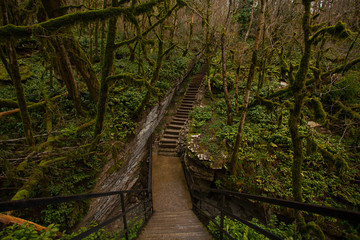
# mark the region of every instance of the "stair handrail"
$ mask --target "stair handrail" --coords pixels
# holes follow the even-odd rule
[[[190,170],[182,157],[182,164],[185,177],[190,194],[193,206],[193,210],[197,210],[204,217],[213,222],[220,232],[220,239],[223,239],[223,234],[227,235],[227,238],[234,239],[228,232],[224,230],[224,221],[225,215],[231,218],[239,221],[260,233],[271,239],[277,240],[282,239],[278,236],[230,212],[225,209],[224,208],[225,197],[237,197],[250,200],[254,200],[274,205],[305,211],[339,219],[347,220],[358,225],[360,222],[360,212],[350,210],[335,208],[324,206],[306,203],[262,196],[231,191],[212,188],[201,186],[195,182]],[[220,211],[220,225],[210,216],[206,214],[204,210],[200,207],[202,202],[207,204],[207,205]],[[221,194],[221,200],[220,207],[210,202],[204,197],[203,197],[196,193],[207,193],[211,192]],[[197,200],[199,204],[197,204],[195,200]]]
[[[152,185],[151,181],[152,175],[152,138],[150,135],[149,142],[149,157],[148,180],[148,187],[144,189],[134,190],[128,190],[112,191],[96,193],[92,193],[69,195],[49,197],[36,198],[32,198],[23,200],[18,200],[6,201],[0,202],[0,212],[4,212],[24,209],[34,207],[44,206],[52,204],[57,204],[67,202],[84,200],[103,197],[116,195],[120,195],[121,205],[121,213],[111,218],[96,226],[91,228],[84,232],[72,238],[71,240],[76,240],[81,239],[88,236],[93,233],[110,224],[119,218],[123,218],[124,230],[118,238],[125,236],[125,240],[129,239],[128,231],[129,233],[129,226],[127,224],[126,214],[131,211],[143,205],[144,207],[144,216],[145,220],[139,228],[142,229],[152,214],[153,212]],[[140,194],[144,192],[145,198],[135,205],[130,208],[126,209],[125,204],[125,195],[130,193],[136,193]],[[150,202],[149,206],[146,205]]]

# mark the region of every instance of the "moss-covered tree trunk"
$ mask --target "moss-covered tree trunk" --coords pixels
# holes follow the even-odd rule
[[[28,144],[32,146],[34,143],[33,135],[30,116],[28,112],[24,90],[21,81],[21,77],[18,64],[16,52],[15,48],[12,42],[8,41],[6,44],[6,49],[8,54],[9,62],[2,58],[4,66],[8,66],[6,68],[9,72],[9,74],[13,82],[15,88],[18,104],[20,111],[24,133]],[[10,24],[9,23],[7,8],[7,0],[2,0],[0,1],[4,25]]]
[[[100,32],[101,32],[101,37],[100,54],[100,59],[103,60],[105,49],[104,51],[105,47],[105,35],[106,21],[102,21]],[[103,9],[105,9],[107,7],[108,1],[109,0],[104,0],[103,3]]]
[[[213,93],[212,94],[210,75],[211,64],[210,41],[210,26],[209,24],[210,16],[211,0],[207,0],[206,11],[206,15],[204,23],[205,25],[205,55],[206,73],[206,77],[208,89],[210,96],[211,99],[214,100]]]
[[[230,168],[231,174],[236,175],[237,171],[242,166],[238,162],[238,153],[241,141],[241,138],[247,112],[252,83],[255,75],[255,70],[257,63],[257,52],[259,48],[264,28],[265,16],[266,4],[267,0],[261,0],[261,9],[259,15],[259,19],[255,39],[253,50],[252,59],[247,80],[247,83],[244,98],[244,102],[240,119],[240,121],[237,133],[236,140],[233,153],[230,160]]]
[[[76,102],[80,100],[75,96],[80,94],[73,89],[77,89],[76,82],[72,77],[71,72],[75,71],[72,69],[71,64],[75,65],[77,71],[80,73],[84,80],[92,97],[97,101],[98,100],[99,86],[99,82],[95,71],[91,62],[86,54],[81,47],[77,40],[73,36],[73,34],[70,29],[65,29],[60,32],[66,33],[64,37],[60,36],[56,40],[51,36],[50,41],[54,48],[56,52],[57,58],[54,64],[59,66],[55,69],[59,70],[58,74],[62,76],[63,80],[66,84],[68,90],[70,94],[73,98],[74,104],[78,110],[80,106],[78,102]],[[49,1],[42,0],[42,2],[46,16],[42,16],[41,14],[38,14],[38,19],[42,22],[48,19],[55,18],[62,16],[66,13],[63,9],[64,9],[61,1],[57,1],[53,0]],[[64,66],[68,61],[70,58],[70,67]],[[65,52],[63,52],[61,45],[64,45],[65,49]],[[51,52],[48,54],[52,54]]]
[[[229,0],[229,8],[225,24],[223,30],[221,34],[221,56],[222,70],[223,88],[225,100],[227,108],[227,124],[232,126],[233,122],[233,113],[228,90],[227,72],[226,61],[227,61],[226,54],[226,42],[225,44],[226,38],[226,33],[230,23],[233,12],[233,1]]]
[[[69,39],[65,39],[65,44],[67,48],[68,49],[69,49],[68,53],[70,58],[71,63],[75,65],[77,72],[79,72],[83,78],[90,93],[94,100],[96,101],[98,100],[99,92],[99,81],[94,68],[90,61],[90,60],[84,51],[81,47],[78,41],[73,38],[67,38]]]
[[[57,37],[58,46],[60,51],[59,52],[60,59],[64,61],[64,62],[59,61],[61,62],[58,63],[62,65],[63,72],[62,70],[62,76],[65,77],[64,80],[67,81],[67,86],[69,86],[69,91],[73,100],[76,110],[79,115],[82,115],[82,111],[80,95],[78,89],[74,72],[68,55],[61,37]]]
[[[106,107],[108,96],[108,85],[107,78],[109,75],[113,66],[114,58],[114,54],[115,46],[114,48],[116,34],[117,24],[117,18],[111,18],[108,23],[107,38],[105,48],[104,59],[102,67],[100,87],[99,98],[97,105],[97,111],[95,127],[94,132],[94,140],[91,149],[92,151],[96,149],[97,145],[100,140],[101,133],[103,129],[104,119],[105,119]],[[117,6],[117,0],[112,0],[112,6],[115,7]]]
[[[311,53],[310,31],[311,7],[311,0],[301,0],[304,7],[304,13],[302,21],[302,27],[304,34],[304,43],[305,45],[299,69],[295,77],[294,81],[291,85],[291,89],[293,93],[294,97],[294,104],[292,107],[291,105],[289,121],[288,122],[291,135],[294,154],[293,155],[292,177],[293,193],[294,200],[299,201],[303,201],[302,194],[302,186],[301,188],[302,180],[301,174],[302,170],[302,164],[304,159],[303,148],[303,142],[299,132],[299,122],[301,115],[306,95],[306,77],[309,69],[309,65]]]

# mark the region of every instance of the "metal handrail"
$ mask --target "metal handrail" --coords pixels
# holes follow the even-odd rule
[[[153,211],[152,190],[152,139],[150,136],[149,143],[149,161],[148,184],[148,188],[144,189],[136,190],[126,190],[97,193],[80,194],[72,195],[60,196],[37,198],[28,199],[22,200],[8,201],[0,202],[0,212],[4,212],[29,208],[34,207],[44,206],[52,204],[56,204],[73,201],[78,201],[90,199],[116,195],[120,195],[121,203],[121,213],[90,229],[72,238],[72,240],[76,240],[81,239],[99,230],[109,224],[122,217],[124,226],[124,231],[121,235],[125,235],[125,239],[128,240],[129,238],[128,231],[132,224],[129,227],[127,224],[126,214],[131,211],[137,208],[143,204],[144,206],[144,214],[145,220],[140,228],[143,228],[146,222],[149,218]],[[146,198],[138,203],[134,206],[126,210],[125,203],[125,195],[130,193],[146,193]],[[149,209],[146,205],[149,201],[151,205]],[[150,215],[147,213],[150,212]]]
[[[332,217],[345,220],[356,223],[360,223],[360,212],[349,210],[318,205],[289,200],[285,200],[281,199],[262,196],[230,191],[211,188],[202,187],[200,191],[206,191],[223,194],[227,196],[235,196],[246,199],[254,200],[267,203],[274,205],[295,209],[304,211],[318,214],[324,216]],[[198,188],[195,185],[194,188]]]
[[[219,210],[220,212],[233,219],[235,219],[239,221],[267,237],[270,239],[279,240],[283,239],[281,238],[276,235],[275,235],[268,231],[261,228],[256,225],[237,216],[226,210],[222,207],[217,206],[208,201],[204,198],[196,195],[194,195],[194,198],[205,203],[210,206]],[[201,208],[200,211],[202,211]]]
[[[185,177],[193,205],[193,209],[197,209],[202,215],[211,220],[220,231],[220,239],[223,239],[224,232],[229,237],[228,232],[224,230],[223,223],[224,225],[224,214],[231,218],[239,221],[260,233],[271,239],[277,240],[281,239],[280,237],[254,224],[243,219],[224,209],[224,205],[225,197],[236,197],[254,200],[279,206],[315,213],[320,215],[327,216],[350,221],[351,222],[359,224],[360,222],[360,212],[343,209],[334,208],[312,204],[288,200],[267,197],[231,191],[205,187],[201,187],[200,185],[196,184],[190,171],[182,159],[182,163]],[[203,197],[199,196],[196,192],[211,192],[218,193],[222,195],[221,207],[218,206],[208,201]],[[201,202],[205,203],[209,206],[220,211],[220,225],[214,222],[201,208]],[[196,204],[195,200],[199,200],[200,206]],[[234,239],[231,236],[230,239]]]
[[[75,201],[85,200],[89,199],[109,196],[130,193],[136,193],[147,192],[147,189],[142,189],[140,190],[133,190],[115,191],[99,193],[80,194],[74,195],[58,196],[52,197],[34,198],[22,200],[8,201],[0,202],[0,212],[4,212],[9,211],[24,209],[32,207],[36,207],[53,204],[57,204],[66,202]]]

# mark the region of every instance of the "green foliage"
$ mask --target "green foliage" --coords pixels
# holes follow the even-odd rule
[[[217,178],[215,183],[218,187],[255,194],[263,194],[284,199],[292,199],[291,169],[293,156],[291,139],[287,124],[289,115],[286,109],[275,107],[270,113],[265,107],[259,105],[249,108],[242,138],[242,145],[239,151],[239,161],[243,166],[243,171],[239,172],[237,176],[221,177]],[[316,139],[317,145],[321,146],[334,156],[333,167],[329,168],[329,158],[323,154],[309,142],[305,143],[306,152],[303,167],[303,194],[305,202],[344,208],[351,206],[356,210],[360,207],[359,203],[360,191],[352,182],[356,180],[360,171],[358,167],[358,157],[351,155],[343,145],[339,145],[340,136],[330,135],[309,129],[307,122],[302,120],[299,131],[302,137],[311,136]],[[236,116],[234,126],[225,125],[226,113],[226,107],[223,98],[217,98],[204,107],[196,110],[197,117],[193,117],[191,133],[200,134],[199,144],[201,149],[210,152],[211,166],[226,167],[223,154],[232,151],[237,131],[238,121]],[[333,224],[334,219],[324,218],[321,227],[329,221]],[[345,161],[350,168],[342,167],[338,164]],[[337,232],[341,237],[345,232]],[[207,116],[205,122],[201,116]],[[279,115],[283,120],[278,122]],[[338,171],[344,171],[341,175]]]
[[[263,235],[257,232],[253,229],[242,223],[236,220],[233,220],[225,216],[224,221],[224,228],[233,238],[238,239],[256,240],[261,239],[268,239]],[[294,239],[295,229],[294,224],[285,224],[284,222],[280,222],[277,218],[276,215],[272,215],[268,225],[264,225],[258,222],[258,220],[254,218],[251,222],[259,227],[269,231],[283,239],[288,239],[286,240]],[[211,221],[208,226],[209,230],[216,239],[220,239],[220,232],[216,225]],[[216,223],[220,225],[220,217],[217,216],[215,219]],[[224,235],[224,239],[229,239],[225,234]]]
[[[52,224],[47,227],[48,231],[36,231],[34,225],[27,225],[29,226],[15,224],[8,227],[1,229],[0,234],[0,238],[4,240],[22,239],[31,240],[51,240],[57,237],[59,235],[57,235],[59,231],[58,227],[53,224]]]
[[[88,230],[88,229],[84,227],[77,231],[70,234],[64,231],[60,233],[58,225],[51,224],[47,227],[47,231],[36,231],[33,225],[19,225],[15,224],[4,228],[0,229],[0,238],[6,240],[20,239],[23,240],[50,240],[54,239],[69,240],[78,235]],[[108,240],[117,239],[124,240],[125,237],[118,238],[122,234],[122,230],[112,231],[108,231],[103,228],[82,239],[89,240]],[[142,220],[136,222],[129,230],[129,239],[132,239],[137,236],[139,229],[142,224]],[[90,225],[90,228],[97,226],[96,222]],[[135,220],[128,222],[131,224]]]
[[[347,102],[352,103],[358,103],[360,100],[360,83],[358,80],[360,76],[360,73],[357,71],[349,71],[338,81],[334,84],[335,89],[328,89],[332,86],[327,86],[325,90],[326,91],[327,89],[332,90],[329,94],[330,94],[331,99],[337,100],[340,99]]]
[[[251,16],[250,17],[251,12],[252,2],[251,0],[245,0],[243,6],[238,8],[237,12],[236,12],[234,17],[239,24],[240,25],[239,32],[239,36],[244,36],[248,30]],[[252,36],[251,34],[249,37],[249,40],[254,38],[253,34]],[[254,28],[254,24],[255,25],[253,22],[252,28]],[[254,20],[256,21],[256,17]]]
[[[192,126],[198,128],[199,128],[205,125],[212,117],[212,113],[209,110],[211,109],[208,107],[196,107],[191,111],[190,116],[190,117],[194,119],[195,121],[192,122]]]

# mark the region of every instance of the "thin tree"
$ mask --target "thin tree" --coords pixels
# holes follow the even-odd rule
[[[232,126],[233,122],[233,113],[228,90],[228,83],[226,73],[227,75],[226,60],[227,62],[226,53],[226,42],[225,44],[226,39],[226,35],[231,19],[233,12],[233,7],[234,5],[233,0],[229,0],[229,7],[226,20],[221,35],[221,56],[222,70],[223,88],[225,100],[227,107],[227,124]]]
[[[250,94],[251,90],[251,86],[254,79],[255,74],[255,70],[257,62],[257,53],[259,48],[263,33],[264,29],[265,17],[265,13],[267,0],[261,0],[260,2],[261,4],[258,24],[256,32],[254,45],[253,49],[252,60],[249,71],[248,75],[246,88],[244,98],[244,102],[241,115],[237,133],[236,140],[233,153],[231,157],[230,164],[230,170],[233,175],[236,175],[237,171],[241,166],[238,162],[238,153],[241,141],[241,138],[245,121],[246,116],[248,108]]]
[[[106,110],[106,106],[108,95],[108,83],[107,78],[109,75],[113,66],[114,60],[115,41],[117,25],[117,18],[113,17],[114,18],[109,19],[108,25],[106,45],[105,46],[104,59],[102,67],[99,98],[97,105],[97,111],[95,127],[94,132],[94,140],[91,147],[92,151],[96,149],[98,143],[99,143],[105,117]],[[119,1],[112,0],[112,7],[116,7]]]

